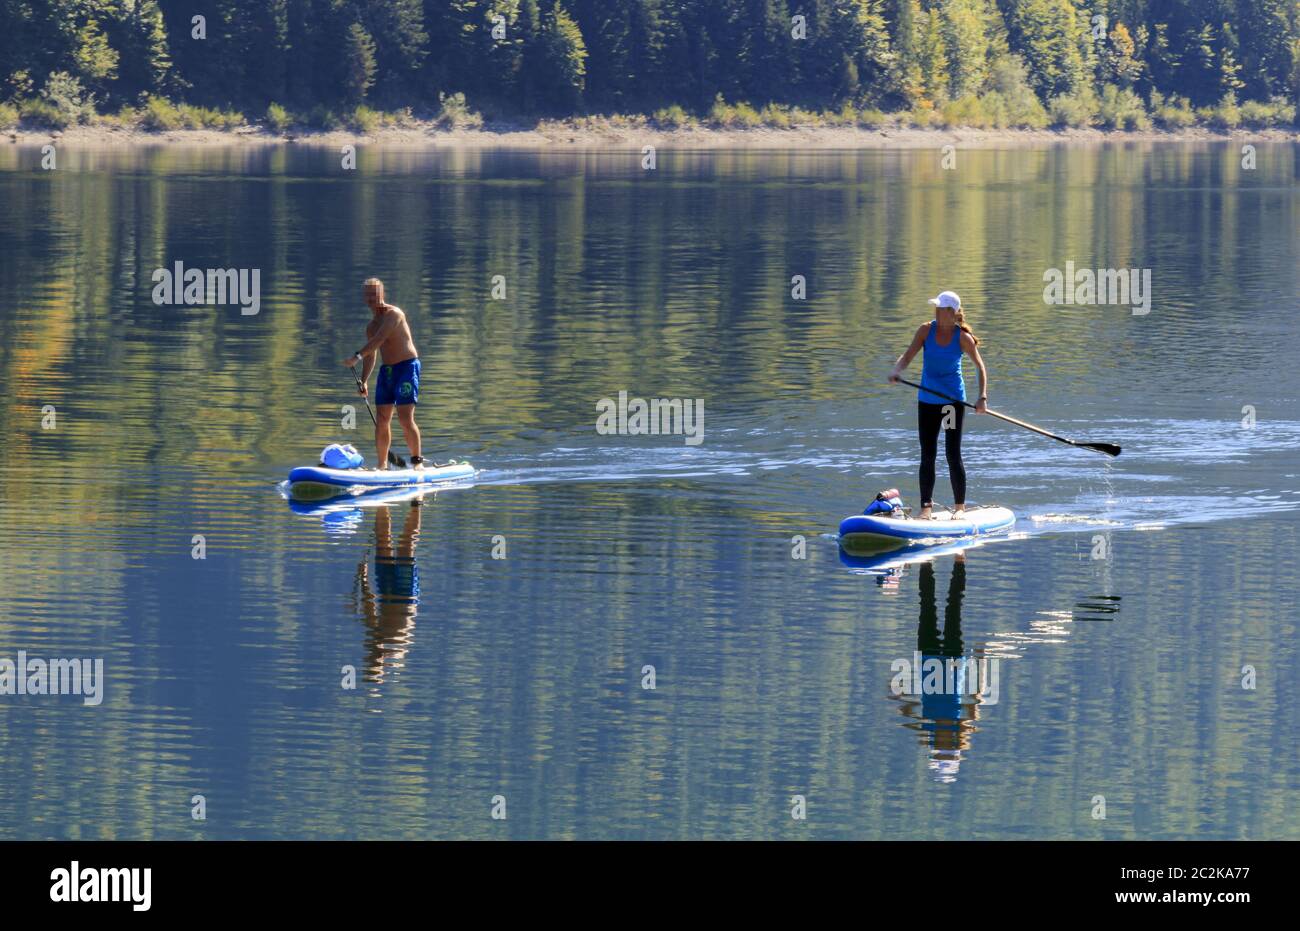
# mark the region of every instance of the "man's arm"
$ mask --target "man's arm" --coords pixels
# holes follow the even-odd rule
[[[373,369],[374,361],[373,354],[391,334],[400,322],[400,311],[395,310],[386,315],[373,336],[353,355],[344,360],[344,365],[351,366],[358,359],[366,359],[366,373]]]

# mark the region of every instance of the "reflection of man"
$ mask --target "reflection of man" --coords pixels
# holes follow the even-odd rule
[[[419,536],[422,511],[418,499],[406,511],[400,538],[394,545],[391,524],[391,508],[377,507],[375,519],[375,559],[372,579],[364,559],[358,566],[358,576],[363,596],[361,602],[364,622],[369,629],[367,640],[366,676],[371,681],[382,682],[386,665],[399,668],[411,645],[419,601],[419,579],[415,554]]]

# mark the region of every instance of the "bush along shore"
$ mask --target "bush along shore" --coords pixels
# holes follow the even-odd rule
[[[935,104],[923,99],[910,110],[888,113],[847,103],[832,111],[817,111],[777,104],[760,107],[717,99],[706,112],[693,113],[678,105],[646,114],[601,114],[548,119],[484,119],[458,94],[446,96],[437,112],[417,114],[406,108],[384,112],[365,105],[337,111],[320,108],[295,113],[274,102],[259,116],[174,102],[154,95],[111,113],[100,113],[71,94],[55,94],[0,105],[0,127],[16,142],[57,136],[88,141],[124,139],[148,142],[165,137],[193,141],[289,140],[339,136],[369,139],[429,137],[490,144],[494,141],[593,143],[630,142],[647,133],[721,141],[825,136],[828,141],[851,142],[855,136],[924,138],[937,130],[966,130],[970,136],[1045,138],[1053,131],[1087,130],[1098,137],[1158,134],[1199,138],[1268,130],[1278,138],[1300,138],[1295,122],[1295,105],[1283,100],[1238,102],[1231,93],[1214,106],[1192,107],[1187,98],[1154,94],[1146,102],[1131,91],[1107,86],[1100,95],[1085,93],[1055,97],[1045,107],[1032,92],[1012,86]]]

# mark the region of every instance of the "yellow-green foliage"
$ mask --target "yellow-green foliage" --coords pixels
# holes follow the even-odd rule
[[[1009,106],[1002,94],[997,91],[990,91],[980,96],[980,102],[987,121],[987,125],[999,129],[1007,128],[1012,125]]]
[[[992,123],[981,100],[973,95],[966,95],[956,100],[950,101],[944,104],[938,119],[943,125],[951,127],[958,126],[981,128],[988,128]]]
[[[1216,106],[1200,108],[1196,111],[1198,117],[1203,121],[1218,129],[1234,129],[1239,126],[1242,120],[1242,115],[1234,93],[1228,91]]]
[[[272,102],[268,107],[266,115],[266,122],[268,127],[275,133],[283,133],[288,129],[292,122],[287,110],[278,103]]]
[[[54,129],[64,129],[73,122],[73,117],[50,102],[39,98],[35,98],[21,101],[19,108],[22,121],[37,126]]]
[[[1040,129],[1047,126],[1049,122],[1048,113],[1029,84],[1027,68],[1022,60],[1014,55],[1001,58],[993,67],[988,80],[989,90],[982,98],[986,112],[994,126]]]
[[[941,116],[934,110],[934,105],[930,100],[923,98],[918,100],[912,110],[906,113],[906,120],[915,127],[926,127],[936,124]]]
[[[891,122],[890,117],[880,110],[872,108],[868,108],[857,111],[857,124],[862,127],[871,128],[882,126]]]
[[[463,93],[458,92],[450,95],[440,94],[440,110],[437,120],[438,124],[453,129],[480,129],[483,124],[483,118],[480,113],[470,109]]]
[[[1289,103],[1283,98],[1274,98],[1269,101],[1248,101],[1243,103],[1240,108],[1241,123],[1246,126],[1257,127],[1284,126],[1295,122],[1296,108],[1294,104]]]
[[[124,106],[115,113],[106,113],[96,118],[96,122],[100,125],[124,129],[130,129],[138,126],[141,119],[141,112],[130,106]]]
[[[158,131],[168,131],[181,128],[182,120],[176,106],[164,98],[151,95],[146,99],[140,122],[141,128]]]
[[[381,121],[381,113],[363,105],[359,105],[350,113],[348,125],[353,131],[363,134],[370,134],[380,127]]]
[[[1102,126],[1112,129],[1129,130],[1146,130],[1151,128],[1151,120],[1137,94],[1130,89],[1108,84],[1104,87],[1098,110],[1098,119]]]
[[[694,119],[679,105],[673,105],[656,111],[653,116],[654,121],[659,127],[672,129],[685,127],[694,124]]]
[[[709,114],[709,122],[716,127],[727,128],[741,128],[748,129],[758,127],[763,121],[753,107],[745,103],[727,104],[720,93],[715,100]]]
[[[789,128],[793,122],[792,115],[789,108],[781,105],[771,104],[764,108],[759,115],[761,120],[764,125],[776,128]]]
[[[1090,89],[1085,88],[1066,94],[1056,95],[1049,103],[1048,110],[1051,123],[1056,126],[1079,128],[1091,125],[1095,121],[1100,103]]]
[[[84,90],[79,79],[71,74],[62,71],[50,73],[40,95],[42,101],[60,112],[63,125],[80,122],[88,122],[94,115],[94,98]]]
[[[245,124],[243,115],[232,111],[224,111],[185,104],[179,104],[176,109],[182,125],[187,129],[229,129]]]
[[[144,129],[159,131],[210,129],[221,130],[231,129],[246,123],[243,115],[233,111],[224,111],[185,104],[175,104],[162,97],[148,96],[138,123]]]
[[[406,118],[409,110],[404,109],[396,111],[378,111],[379,123],[382,128],[399,128],[406,125]]]
[[[0,103],[0,130],[7,130],[16,126],[19,119],[19,111],[17,107],[8,103]]]
[[[846,101],[838,111],[829,111],[824,115],[824,119],[827,125],[836,126],[854,126],[857,122],[857,111],[852,102]]]
[[[1158,92],[1152,92],[1150,99],[1150,111],[1156,122],[1163,127],[1170,129],[1184,128],[1193,124],[1196,120],[1196,116],[1191,107],[1188,98],[1176,95],[1172,95],[1167,98]]]

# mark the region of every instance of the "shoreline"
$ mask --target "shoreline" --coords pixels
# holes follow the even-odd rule
[[[61,130],[12,129],[5,132],[9,145],[38,146],[51,143],[81,147],[221,146],[240,145],[375,146],[396,148],[637,149],[647,144],[657,148],[722,149],[802,148],[833,149],[931,148],[951,144],[975,148],[1028,147],[1059,144],[1082,145],[1136,142],[1300,142],[1300,128],[1278,128],[1218,130],[1203,126],[1169,130],[1039,129],[998,129],[884,126],[874,128],[813,126],[740,128],[689,127],[669,130],[645,125],[578,125],[567,120],[526,127],[505,125],[474,129],[440,129],[431,124],[383,128],[371,133],[337,130],[273,132],[259,126],[243,126],[232,129],[185,129],[153,131],[102,125],[80,125]]]

